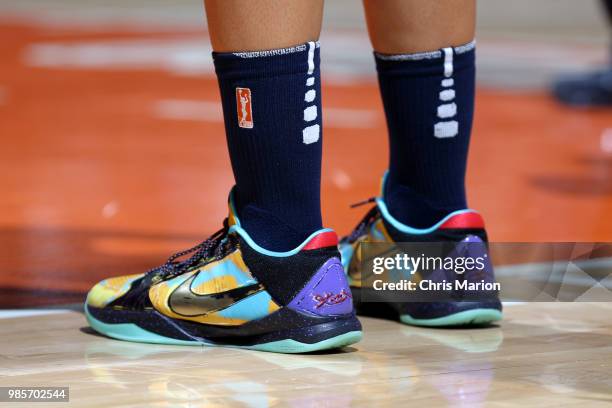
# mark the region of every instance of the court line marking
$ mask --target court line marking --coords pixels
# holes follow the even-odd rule
[[[51,315],[67,313],[73,311],[69,309],[8,309],[4,310],[0,310],[0,319],[7,319],[28,317],[37,316]]]
[[[502,304],[505,307],[519,306],[522,305],[530,303],[531,302],[521,301],[503,301]]]
[[[207,122],[223,122],[223,116],[221,103],[217,101],[195,100],[171,99],[165,99],[157,102],[154,107],[154,115],[159,118],[170,120],[198,121]],[[323,111],[323,121],[326,127],[356,129],[370,129],[378,126],[379,118],[378,112],[368,109],[325,108]]]
[[[553,262],[527,263],[523,264],[500,266],[495,267],[495,273],[497,276],[510,278],[520,278],[524,280],[536,282],[562,283],[568,285],[591,287],[598,284],[607,289],[612,290],[612,272],[606,277],[598,281],[594,278],[571,275],[580,269],[583,274],[588,274],[587,270],[598,268],[610,268],[612,265],[612,257],[606,257],[594,259],[574,261],[569,264],[565,261]]]
[[[124,70],[163,70],[174,75],[210,77],[214,75],[214,68],[210,56],[211,48],[207,41],[202,41],[202,34],[185,33],[179,38],[168,38],[164,37],[140,39],[98,40],[81,39],[75,42],[57,41],[38,42],[30,45],[25,49],[22,57],[25,64],[37,67],[52,68]],[[505,38],[496,36],[479,41],[479,82],[503,88],[516,88],[547,87],[552,77],[560,72],[579,72],[605,60],[607,48],[594,43],[579,41],[554,44],[544,38]],[[322,35],[324,61],[322,65],[327,83],[339,86],[350,86],[376,80],[371,55],[371,51],[365,30],[345,30],[327,30]],[[529,67],[529,75],[525,75],[525,66]]]

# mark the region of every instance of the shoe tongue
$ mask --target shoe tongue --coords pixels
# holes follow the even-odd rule
[[[235,225],[239,225],[240,224],[236,214],[235,213],[235,212],[232,205],[231,204],[227,207],[229,207],[228,214],[228,223],[229,227],[231,227]]]
[[[385,187],[387,178],[389,173],[388,169],[381,178],[380,180],[379,189],[379,197],[384,200]]]
[[[234,200],[234,192],[235,186],[230,192],[228,198],[228,226],[231,227],[235,225],[240,226],[242,226],[241,225],[240,221],[236,212]]]

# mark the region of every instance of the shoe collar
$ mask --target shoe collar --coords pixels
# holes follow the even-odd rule
[[[397,230],[403,233],[415,235],[423,235],[430,234],[439,229],[484,229],[484,221],[481,215],[476,211],[471,209],[459,210],[451,213],[429,228],[414,228],[402,223],[391,215],[385,202],[384,193],[389,171],[387,170],[381,179],[380,190],[380,196],[375,198],[375,202],[379,209],[383,219]]]
[[[334,247],[338,245],[338,238],[336,233],[331,229],[325,228],[315,231],[298,246],[292,250],[283,252],[270,251],[260,246],[253,240],[245,229],[241,225],[234,203],[234,195],[235,185],[230,192],[228,200],[228,217],[229,233],[234,233],[240,235],[251,248],[264,255],[276,257],[289,257],[303,251],[318,249],[328,247]]]

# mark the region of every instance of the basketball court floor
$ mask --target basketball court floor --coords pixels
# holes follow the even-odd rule
[[[0,386],[70,386],[70,406],[200,406],[295,407],[399,405],[458,406],[610,406],[612,402],[612,304],[607,302],[545,303],[507,303],[503,322],[493,327],[455,330],[415,328],[373,318],[364,318],[364,341],[337,352],[295,356],[227,349],[132,344],[105,338],[88,329],[81,308],[87,289],[102,278],[147,270],[177,250],[190,247],[218,229],[226,213],[226,195],[232,183],[217,89],[199,0],[141,2],[0,0],[0,249]],[[579,111],[558,105],[545,90],[554,73],[579,70],[605,61],[607,36],[592,2],[557,1],[558,9],[549,10],[550,1],[517,1],[506,11],[506,2],[493,0],[481,6],[480,65],[476,119],[468,175],[470,205],[483,213],[493,242],[612,242],[612,111],[604,110]],[[326,12],[327,27],[323,34],[324,126],[323,210],[326,224],[341,233],[347,233],[364,213],[348,206],[376,194],[379,178],[386,166],[386,131],[369,47],[357,1],[329,0]],[[602,287],[612,290],[612,260],[603,257],[598,265],[605,272]]]

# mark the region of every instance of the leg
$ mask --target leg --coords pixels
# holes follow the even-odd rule
[[[359,256],[353,256],[361,243],[374,242],[424,242],[441,244],[446,258],[457,256],[447,248],[457,247],[462,255],[469,242],[469,258],[486,260],[486,233],[481,215],[466,208],[464,180],[474,103],[475,59],[474,27],[475,0],[365,0],[366,15],[371,39],[374,47],[381,93],[389,130],[390,148],[389,172],[385,178],[382,195],[355,230],[340,245],[344,265],[353,286],[354,300],[363,314],[398,316],[403,323],[424,326],[452,326],[489,323],[501,319],[501,304],[495,292],[453,290],[462,300],[448,296],[448,292],[421,291],[419,286],[412,290],[406,290],[404,299],[397,299],[397,291],[384,293],[376,289],[375,279],[385,279],[390,283],[399,283],[394,275],[374,275],[363,271]],[[444,286],[455,272],[460,273],[465,282],[478,281],[494,283],[494,275],[490,263],[483,263],[481,268],[468,271],[437,269],[423,265],[417,269],[422,281]],[[405,249],[415,257],[423,256],[423,251],[414,247]],[[379,303],[371,303],[364,300],[384,301]],[[368,250],[361,246],[362,256]]]
[[[390,158],[389,173],[384,193],[390,211],[400,222],[419,228],[430,227],[451,212],[467,208],[464,181],[474,105],[474,83],[475,75],[473,42],[475,27],[475,0],[397,0],[381,1],[364,0],[370,38],[375,50],[380,87],[388,125],[390,141]]]
[[[463,45],[473,40],[475,35],[475,23],[476,9],[475,0],[441,0],[437,1],[423,0],[364,0],[364,5],[369,35],[375,51],[384,54],[401,54],[414,53],[437,50],[446,47]]]
[[[321,228],[320,195],[321,160],[321,142],[319,136],[321,130],[318,38],[321,26],[323,0],[305,2],[300,0],[259,0],[253,1],[229,0],[206,0],[205,4],[223,106],[229,151],[236,182],[234,194],[237,212],[244,227],[257,243],[267,249],[282,251],[293,249],[312,233]],[[256,53],[265,49],[271,52]]]
[[[608,20],[612,25],[612,0],[603,0],[604,6],[606,10],[608,19]]]
[[[318,42],[322,1],[277,0],[207,0],[206,5],[214,51],[213,58],[220,89],[227,139],[236,185],[230,196],[229,215],[222,229],[191,249],[174,254],[163,265],[144,274],[119,277],[102,281],[89,292],[85,307],[87,319],[96,331],[117,339],[155,343],[236,347],[287,353],[299,353],[340,347],[357,342],[361,337],[361,327],[353,312],[350,290],[341,264],[336,233],[321,228],[320,191],[321,168],[319,47]],[[204,176],[207,163],[202,163]]]
[[[558,101],[569,106],[584,107],[598,107],[596,106],[608,107],[612,106],[612,42],[609,49],[611,50],[609,64],[601,69],[591,72],[572,75],[566,75],[554,82],[552,88],[552,92]],[[605,10],[609,27],[612,28],[612,0],[602,0],[602,5]]]
[[[236,0],[205,0],[205,6],[211,42],[215,52],[229,52],[267,50],[283,48],[318,40],[321,28],[323,8],[323,0],[302,1],[298,0],[254,0],[250,1]]]

